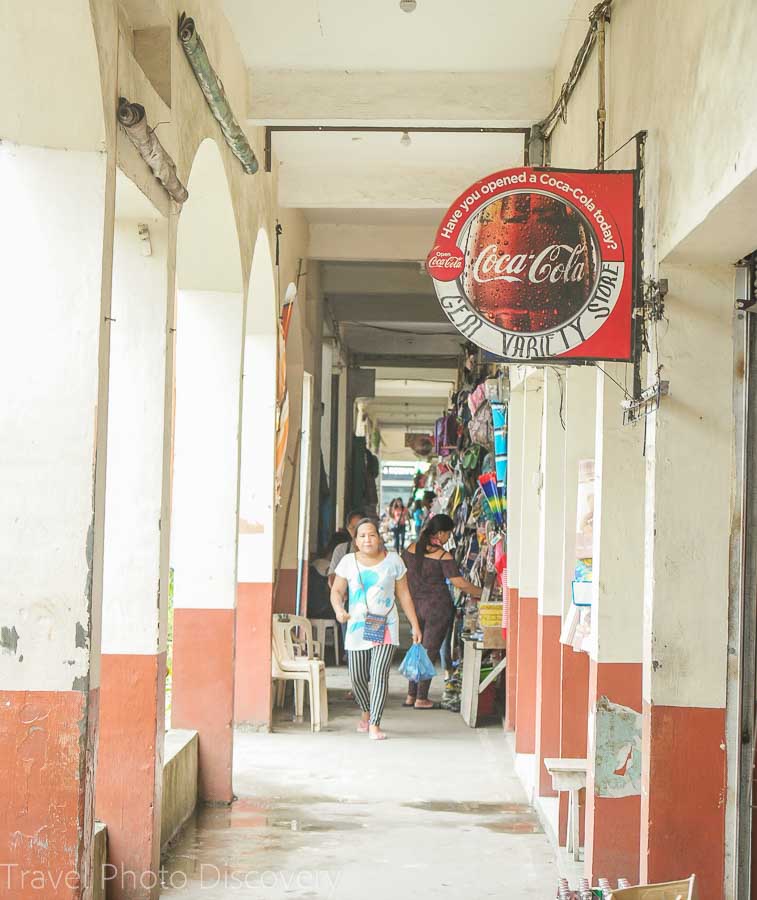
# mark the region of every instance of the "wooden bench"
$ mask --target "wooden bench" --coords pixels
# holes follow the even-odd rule
[[[586,787],[587,773],[587,759],[567,758],[545,758],[544,763],[545,767],[551,776],[553,789],[559,792],[568,791],[567,851],[573,854],[574,861],[581,861],[579,830],[579,791]]]

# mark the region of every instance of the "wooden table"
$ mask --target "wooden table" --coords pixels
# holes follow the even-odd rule
[[[484,641],[470,640],[464,640],[463,675],[461,697],[461,714],[465,723],[474,729],[477,725],[479,695],[506,669],[506,656],[497,664],[485,679],[481,681],[481,666],[484,649],[491,649],[486,646]]]

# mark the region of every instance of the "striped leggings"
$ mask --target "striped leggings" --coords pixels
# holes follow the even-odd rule
[[[376,645],[369,649],[348,652],[348,663],[353,692],[361,710],[370,713],[370,724],[380,725],[388,691],[388,682],[395,646],[390,644]]]

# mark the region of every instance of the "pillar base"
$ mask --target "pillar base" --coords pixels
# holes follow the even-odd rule
[[[569,646],[561,645],[561,674],[560,749],[559,756],[563,758],[585,758],[587,753],[587,740],[589,689],[589,655],[583,652],[576,652]],[[561,847],[567,844],[567,827],[568,793],[562,792],[560,796],[559,817],[559,840]],[[579,823],[580,841],[583,846],[586,825],[582,814]],[[580,794],[583,800],[582,809],[585,810],[585,791]]]
[[[536,671],[538,603],[535,597],[519,597],[518,613],[517,665],[516,688],[516,714],[515,718],[516,750],[518,754],[535,754],[536,700]]]
[[[159,885],[150,888],[152,872],[157,880],[160,861],[162,774],[164,753],[166,653],[156,654],[103,654],[101,665],[101,705],[97,776],[96,816],[108,826],[108,864],[115,867],[115,875],[108,879],[109,900],[153,900],[159,896]]]
[[[537,625],[536,725],[535,748],[537,771],[535,782],[538,795],[544,797],[556,797],[557,793],[552,786],[552,780],[544,765],[544,759],[559,756],[560,748],[560,706],[561,650],[560,638],[561,626],[561,615],[539,615]]]
[[[231,803],[233,798],[232,779],[233,735],[234,655],[235,609],[175,609],[174,616],[173,684],[171,727],[193,729],[199,732],[199,797],[206,802]]]
[[[696,873],[700,896],[720,900],[724,897],[726,784],[726,709],[659,706],[645,702],[643,709],[643,776],[644,794],[641,812],[642,828],[641,879],[650,882],[680,879]]]
[[[81,896],[80,884],[89,884],[91,861],[90,843],[94,820],[94,772],[99,690],[94,688],[89,693],[78,691],[0,691],[0,759],[3,771],[3,800],[0,804],[0,842],[6,851],[0,869],[0,895],[21,900],[78,900]]]
[[[516,725],[517,695],[516,687],[517,679],[518,616],[518,609],[519,597],[517,588],[509,588],[509,621],[507,625],[507,634],[506,638],[507,648],[506,693],[505,713],[504,726],[506,730],[513,731]]]
[[[271,636],[273,601],[273,583],[239,583],[237,593],[234,716],[235,723],[248,725],[262,731],[270,731],[272,702],[271,680]]]
[[[591,660],[590,665],[589,707],[592,711],[595,732],[590,742],[587,781],[585,869],[587,876],[593,879],[604,877],[614,883],[620,877],[626,877],[632,885],[639,882],[640,817],[641,797],[639,788],[635,793],[631,783],[621,789],[614,781],[612,787],[604,783],[603,775],[617,760],[617,751],[607,746],[608,737],[598,728],[596,709],[598,701],[605,697],[610,703],[641,710],[642,663],[601,663]],[[630,795],[623,795],[623,791],[631,791]]]

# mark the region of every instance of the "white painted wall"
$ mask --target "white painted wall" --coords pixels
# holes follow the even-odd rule
[[[154,213],[152,218],[117,220],[115,227],[111,343],[103,602],[103,653],[155,653],[165,649],[165,629],[161,632],[161,613],[167,602],[167,583],[161,583],[161,530],[170,528],[170,521],[162,521],[162,504],[169,487],[164,468],[164,432],[172,426],[165,409],[168,281],[167,272],[168,224]],[[149,226],[152,255],[144,257],[138,231],[139,220]]]
[[[522,490],[520,503],[519,565],[519,596],[534,598],[538,597],[539,581],[539,532],[541,493],[541,457],[542,419],[544,390],[541,373],[535,372],[524,382],[524,420],[522,450]]]
[[[614,150],[641,128],[649,130],[648,155],[655,163],[646,191],[656,198],[660,221],[649,218],[650,237],[657,235],[657,252],[661,261],[737,186],[757,168],[757,148],[752,102],[757,86],[757,67],[748,63],[754,10],[751,3],[702,0],[694,5],[686,0],[639,0],[614,6],[611,24],[607,28],[608,56],[608,113],[607,152]],[[591,167],[596,163],[596,67],[591,63],[568,107],[568,125],[558,125],[553,137],[552,165]],[[577,0],[567,25],[554,84],[556,97],[587,30],[587,18],[595,0]],[[614,157],[610,165],[616,169],[634,165],[633,146]]]
[[[543,404],[541,428],[541,501],[539,513],[538,574],[538,610],[540,615],[561,615],[563,578],[562,552],[564,520],[564,495],[565,413],[564,407],[565,385],[565,373],[546,366],[541,373],[543,385]]]
[[[576,531],[579,460],[594,459],[595,448],[596,414],[596,370],[592,367],[568,367],[565,371],[565,416],[566,428],[563,463],[564,517],[562,557],[563,567],[562,594],[562,612],[566,615],[572,603],[572,590],[576,561]]]
[[[244,367],[242,409],[242,429],[240,483],[238,578],[240,582],[269,583],[273,580],[275,531],[274,522],[274,502],[276,423],[277,343],[277,303],[272,258],[266,233],[261,229],[258,234],[252,265],[245,320]]]
[[[171,562],[174,569],[175,608],[233,609],[236,599],[236,552],[238,505],[240,374],[242,343],[242,296],[235,293],[179,291],[177,316],[176,405],[172,540]]]
[[[593,579],[591,656],[599,663],[640,663],[641,656],[643,607],[644,531],[644,486],[643,427],[623,427],[620,403],[625,395],[609,375],[622,385],[626,377],[631,378],[630,366],[606,362],[597,374]]]
[[[96,539],[104,504],[105,421],[107,405],[109,287],[103,292],[103,271],[111,249],[104,233],[106,205],[106,161],[103,154],[22,147],[5,141],[0,144],[0,231],[3,326],[0,330],[0,379],[4,387],[0,413],[0,572],[0,626],[18,633],[17,649],[0,648],[0,681],[6,690],[69,690],[98,685],[102,576],[101,540]]]
[[[729,535],[733,494],[734,438],[732,404],[733,347],[731,326],[734,270],[724,268],[708,269],[666,265],[662,274],[668,277],[672,288],[666,300],[667,323],[661,323],[659,353],[650,359],[650,371],[662,364],[664,377],[670,378],[670,396],[663,398],[659,411],[649,420],[646,461],[647,508],[645,580],[646,630],[644,645],[644,699],[657,705],[723,708],[726,697],[729,556]]]
[[[240,582],[272,582],[274,561],[274,528],[273,511],[274,497],[276,348],[273,338],[267,335],[248,335],[245,340],[245,364],[242,424],[242,451],[240,501],[238,578]]]

